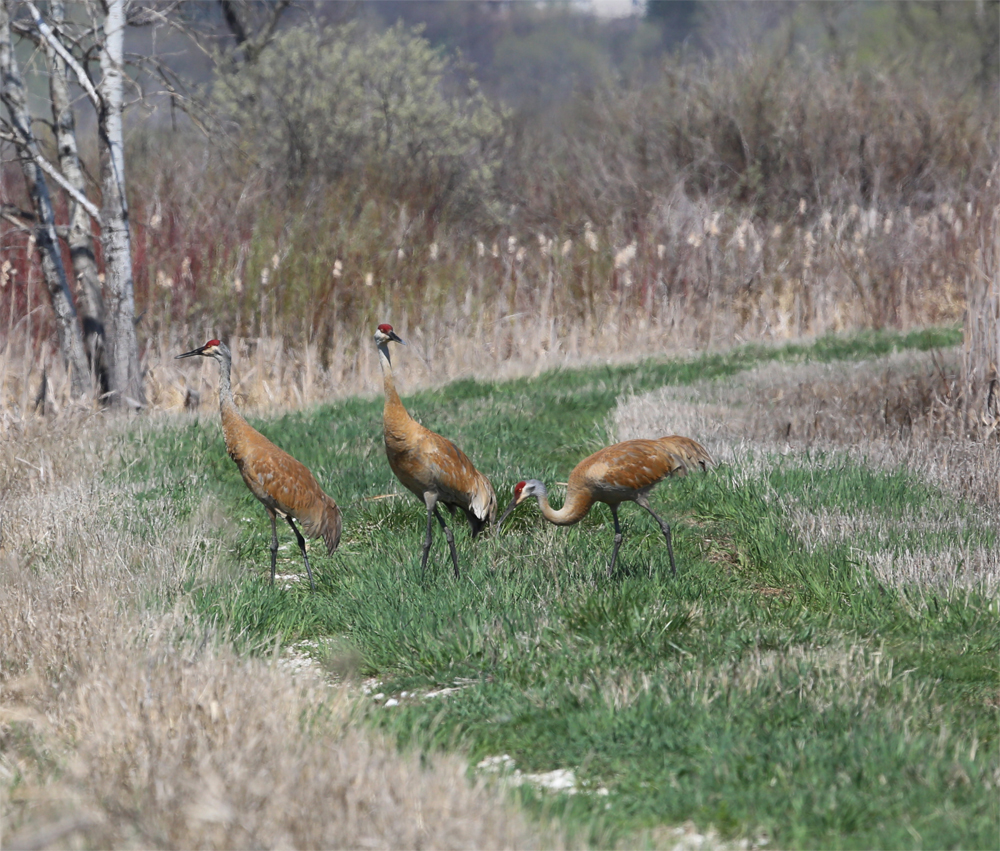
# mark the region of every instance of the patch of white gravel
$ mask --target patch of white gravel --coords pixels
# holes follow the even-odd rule
[[[593,790],[581,789],[577,781],[574,770],[567,768],[555,769],[547,772],[529,773],[517,769],[515,761],[507,754],[483,758],[475,768],[482,773],[498,775],[504,784],[511,786],[530,785],[553,792],[563,792],[567,794],[576,794],[580,792],[605,796],[609,794],[608,790],[603,786]]]

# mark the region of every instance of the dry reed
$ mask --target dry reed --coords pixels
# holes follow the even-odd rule
[[[943,206],[920,216],[905,210],[894,215],[856,208],[766,228],[729,210],[675,196],[658,209],[656,231],[642,244],[590,229],[581,240],[541,238],[522,245],[515,238],[479,252],[474,248],[418,258],[397,271],[398,277],[362,293],[368,305],[350,316],[301,317],[300,321],[322,324],[323,332],[291,327],[281,335],[270,333],[265,319],[237,320],[224,311],[215,319],[175,320],[176,309],[168,297],[144,321],[143,363],[148,401],[152,408],[174,410],[215,402],[211,370],[179,369],[172,357],[236,326],[252,332],[229,335],[238,390],[250,408],[289,408],[377,390],[378,371],[370,336],[377,321],[389,321],[411,345],[403,375],[412,388],[470,376],[492,378],[534,373],[551,367],[726,347],[748,340],[775,341],[881,325],[902,329],[960,321],[967,304],[968,258],[981,257],[977,208]],[[27,330],[12,327],[0,348],[0,398],[7,419],[71,407],[66,372],[51,344],[33,348]],[[454,287],[425,289],[415,302],[407,276],[432,277],[439,273]],[[342,272],[362,279],[363,267]]]

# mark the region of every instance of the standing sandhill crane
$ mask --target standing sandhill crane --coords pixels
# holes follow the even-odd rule
[[[687,469],[699,466],[705,470],[713,461],[705,448],[692,439],[679,436],[665,436],[655,440],[643,439],[629,440],[602,449],[580,462],[569,475],[565,504],[557,511],[549,505],[545,483],[535,479],[519,482],[514,489],[514,497],[500,519],[500,525],[512,511],[527,498],[535,495],[544,518],[554,524],[563,526],[575,524],[587,514],[595,501],[606,503],[611,510],[615,531],[614,546],[608,574],[612,575],[622,537],[618,516],[618,504],[627,501],[634,501],[648,511],[657,521],[666,539],[672,574],[676,574],[670,528],[650,507],[647,496],[654,486],[669,475],[686,473]]]
[[[425,504],[427,511],[426,537],[423,547],[421,570],[425,572],[432,536],[432,517],[436,517],[446,535],[456,578],[460,575],[453,534],[437,507],[438,503],[444,504],[454,517],[455,508],[461,509],[467,517],[474,539],[486,524],[495,521],[497,509],[496,494],[489,480],[477,470],[469,459],[455,444],[417,423],[405,409],[395,388],[388,348],[390,340],[405,345],[389,324],[379,324],[373,336],[378,349],[383,377],[385,401],[383,415],[384,442],[390,467],[400,482]]]
[[[214,338],[201,347],[177,356],[178,359],[195,356],[212,357],[220,364],[219,396],[223,434],[228,453],[236,464],[248,488],[264,506],[270,518],[272,530],[271,551],[271,584],[275,581],[277,544],[276,515],[283,515],[295,534],[313,591],[315,587],[303,537],[293,520],[298,520],[309,538],[323,538],[330,555],[334,553],[339,543],[342,528],[341,513],[335,501],[323,492],[311,472],[302,464],[272,443],[249,425],[236,408],[231,389],[231,352],[224,343]]]

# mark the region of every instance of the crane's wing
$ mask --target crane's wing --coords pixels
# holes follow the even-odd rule
[[[421,442],[427,472],[440,490],[442,501],[460,506],[470,517],[474,533],[478,531],[482,523],[496,521],[497,499],[494,489],[486,476],[478,471],[468,456],[451,441],[428,430]],[[478,520],[479,524],[473,523],[472,516]]]
[[[261,440],[248,447],[238,462],[244,479],[248,486],[264,504],[284,515],[289,515],[304,521],[322,492],[312,473],[300,462],[261,436]]]
[[[671,472],[680,472],[699,467],[704,471],[714,463],[710,455],[702,445],[693,439],[677,435],[672,435],[659,438],[656,442],[662,451],[672,457],[678,468]]]

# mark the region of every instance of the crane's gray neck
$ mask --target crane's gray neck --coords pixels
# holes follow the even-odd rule
[[[402,407],[402,403],[395,387],[393,374],[388,349],[388,341],[377,344],[383,378],[383,385],[386,410],[397,407]]]
[[[391,373],[391,361],[387,342],[376,343],[379,354],[380,364],[384,374],[387,370]]]
[[[228,404],[234,406],[234,403],[231,386],[231,359],[227,357],[217,358],[219,365],[219,387],[220,407],[224,407]]]

